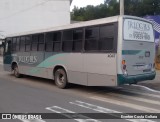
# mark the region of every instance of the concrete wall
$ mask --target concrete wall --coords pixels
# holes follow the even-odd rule
[[[70,23],[70,0],[0,0],[0,33],[4,35],[22,32],[40,29],[48,28],[56,26],[65,25]]]

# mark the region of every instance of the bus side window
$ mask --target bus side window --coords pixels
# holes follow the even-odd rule
[[[88,51],[93,51],[98,50],[98,46],[99,32],[99,27],[87,27],[85,30],[85,50]]]
[[[20,51],[23,51],[24,53],[25,49],[25,36],[22,36],[20,39]]]
[[[5,47],[5,53],[9,52],[8,51],[8,42],[6,42]]]
[[[32,36],[32,45],[31,50],[34,51],[38,51],[38,35],[36,34]]]
[[[11,41],[6,41],[5,48],[5,53],[11,53]]]
[[[53,33],[51,31],[50,33],[46,33],[45,37],[46,47],[46,52],[52,52],[53,50]]]
[[[31,45],[31,36],[29,35],[25,37],[26,41],[25,42],[25,51],[28,52],[30,51]]]
[[[58,52],[61,51],[61,42],[62,38],[62,34],[59,30],[59,32],[54,32],[53,41],[53,45],[54,49],[53,47],[54,51],[54,52]]]
[[[74,52],[78,52],[82,51],[82,47],[83,33],[83,29],[76,29],[74,30],[73,31],[73,50]]]
[[[114,25],[112,24],[108,25],[105,25],[100,27],[100,38],[98,46],[99,44],[99,50],[104,51],[102,50],[107,51],[113,51],[114,49]]]
[[[38,37],[38,51],[44,51],[45,47],[44,38],[44,32],[43,34],[39,34]]]
[[[17,38],[16,51],[18,52],[20,48],[20,37],[17,37]]]
[[[50,32],[46,33],[45,39],[46,45],[46,51],[49,52],[57,52],[61,51],[61,37],[62,39],[61,35],[62,35],[60,31],[58,32]]]
[[[15,36],[12,41],[12,51],[15,52],[16,50],[17,41],[16,43],[17,39]]]
[[[63,31],[63,37],[62,46],[63,44],[62,49],[64,52],[71,52],[72,51],[73,43],[73,30],[67,30]]]

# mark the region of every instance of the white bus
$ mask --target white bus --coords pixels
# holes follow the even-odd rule
[[[112,17],[89,21],[72,24],[60,27],[52,28],[30,32],[16,34],[7,36],[5,41],[4,64],[4,69],[7,71],[12,71],[16,77],[20,77],[22,74],[39,77],[55,80],[56,85],[60,88],[65,88],[70,83],[79,84],[89,86],[116,86],[124,84],[131,84],[139,82],[139,81],[152,80],[155,78],[155,63],[154,65],[155,52],[154,33],[152,25],[149,21],[141,18],[130,16],[115,16]]]

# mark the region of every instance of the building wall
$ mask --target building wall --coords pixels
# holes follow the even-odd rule
[[[70,23],[70,0],[0,0],[0,33],[5,35],[10,34],[28,31],[41,29],[48,28],[56,26],[65,25]]]

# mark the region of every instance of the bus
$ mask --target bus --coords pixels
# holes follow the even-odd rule
[[[60,88],[66,88],[70,83],[83,85],[90,86],[117,86],[125,84],[134,84],[141,81],[149,80],[153,80],[156,74],[154,61],[155,55],[155,44],[154,33],[152,23],[142,18],[131,16],[127,16],[116,16],[100,19],[77,23],[63,26],[28,32],[8,35],[5,40],[4,63],[4,70],[12,72],[17,78],[22,75],[26,75],[50,79],[54,80],[56,85]]]

